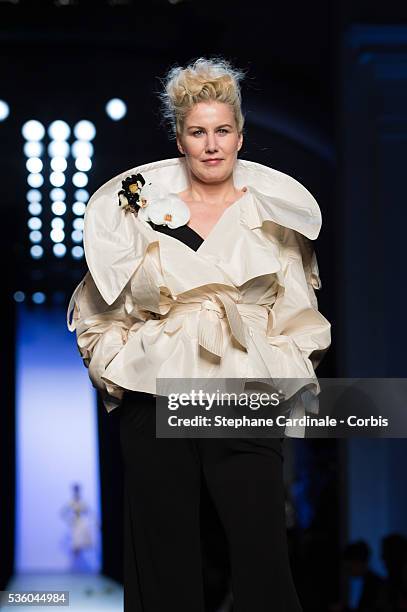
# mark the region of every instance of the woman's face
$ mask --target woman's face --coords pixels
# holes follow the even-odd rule
[[[243,136],[238,134],[233,109],[229,104],[216,101],[206,101],[195,104],[185,118],[182,134],[177,135],[177,145],[180,152],[184,154],[189,168],[196,178],[205,183],[216,183],[225,181],[231,174],[243,141]]]

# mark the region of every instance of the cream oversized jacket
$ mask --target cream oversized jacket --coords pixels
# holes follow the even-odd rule
[[[76,288],[70,300],[67,316],[68,329],[76,331],[78,348],[93,384],[101,393],[107,412],[120,405],[124,389],[156,394],[156,378],[233,378],[242,380],[243,388],[245,379],[289,380],[287,398],[305,389],[314,401],[320,390],[314,370],[330,344],[330,322],[319,312],[315,292],[321,285],[312,240],[317,239],[321,226],[321,214],[318,204],[306,188],[289,175],[257,163],[238,159],[234,171],[234,183],[237,188],[247,187],[246,193],[226,210],[196,252],[173,236],[154,230],[148,223],[118,206],[118,194],[126,177],[138,173],[158,188],[162,194],[176,194],[188,188],[188,177],[184,158],[174,158],[146,164],[123,172],[100,187],[89,200],[84,220],[84,245],[88,272]],[[307,410],[318,412],[315,402],[308,399],[297,412],[300,416]],[[304,436],[304,427],[295,427],[287,435]]]

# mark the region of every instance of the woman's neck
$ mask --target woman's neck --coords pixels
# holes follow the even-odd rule
[[[219,183],[204,183],[195,177],[190,175],[190,186],[184,191],[182,195],[189,200],[199,202],[204,202],[213,205],[224,205],[234,201],[240,193],[240,190],[236,189],[233,182],[233,177],[231,176],[226,180]]]

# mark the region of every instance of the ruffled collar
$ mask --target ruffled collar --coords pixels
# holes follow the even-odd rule
[[[126,178],[140,173],[148,183],[158,186],[161,194],[176,194],[187,189],[189,183],[185,158],[172,158],[146,164],[124,171],[104,184],[91,196],[86,209],[84,224],[84,243],[87,265],[104,300],[109,304],[113,303],[144,258],[147,249],[154,241],[163,249],[172,239],[154,230],[148,223],[141,221],[133,213],[125,213],[118,204],[118,195]],[[287,174],[255,162],[238,159],[234,171],[234,185],[239,189],[247,186],[247,194],[253,197],[241,197],[232,207],[238,212],[241,222],[251,229],[260,228],[265,221],[272,221],[281,226],[295,230],[312,240],[317,239],[321,226],[321,212],[315,199],[303,185]],[[213,258],[211,240],[205,240],[197,253],[190,252],[197,257]],[[171,244],[172,253],[176,245]]]

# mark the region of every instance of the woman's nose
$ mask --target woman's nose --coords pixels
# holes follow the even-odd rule
[[[207,152],[212,152],[217,150],[217,145],[216,138],[214,134],[208,134],[207,137],[206,148]]]

